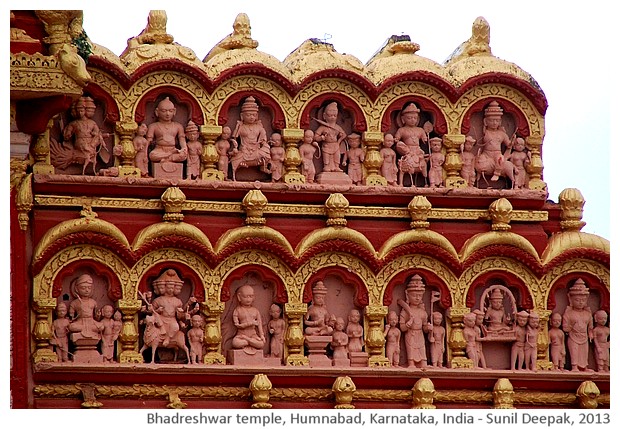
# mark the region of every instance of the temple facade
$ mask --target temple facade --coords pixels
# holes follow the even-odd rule
[[[321,40],[308,39],[282,61],[257,49],[247,14],[238,14],[231,30],[202,60],[167,33],[166,11],[150,11],[147,25],[118,56],[89,38],[82,25],[83,11],[11,11],[11,194],[11,399],[13,408],[595,408],[610,407],[609,317],[610,305],[610,249],[608,240],[581,231],[584,196],[571,187],[549,201],[543,159],[547,99],[533,77],[516,65],[491,54],[489,24],[482,17],[474,21],[471,35],[443,65],[415,54],[420,47],[406,35],[392,36],[366,64]]]

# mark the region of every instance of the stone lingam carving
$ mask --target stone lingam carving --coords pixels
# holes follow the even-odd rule
[[[172,121],[176,113],[176,108],[168,96],[159,102],[155,110],[155,114],[157,121],[149,125],[147,131],[146,138],[149,144],[154,144],[154,148],[149,154],[149,158],[153,165],[153,176],[156,178],[167,179],[183,179],[183,162],[188,158],[188,151],[184,127],[178,122]]]

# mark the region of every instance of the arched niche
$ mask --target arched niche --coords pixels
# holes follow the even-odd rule
[[[116,308],[116,303],[119,299],[124,298],[120,280],[114,271],[104,264],[91,260],[84,261],[76,261],[69,264],[54,278],[52,290],[52,297],[57,299],[57,303],[64,302],[68,305],[73,299],[77,299],[75,292],[71,290],[71,284],[75,279],[84,274],[89,274],[93,280],[93,292],[92,297],[98,304],[97,308],[101,308],[105,305],[109,304]]]
[[[190,119],[198,126],[204,124],[204,120],[202,111],[198,102],[191,94],[180,88],[172,86],[161,86],[153,89],[144,94],[139,100],[136,106],[134,119],[138,124],[143,123],[149,124],[157,121],[155,114],[155,110],[159,102],[168,96],[170,100],[174,105],[177,111],[172,121],[181,123],[184,129]]]
[[[527,286],[521,279],[512,273],[497,271],[485,273],[475,279],[468,289],[466,297],[466,307],[473,309],[478,309],[481,296],[486,289],[492,285],[498,284],[506,287],[514,296],[518,310],[530,310],[534,307],[532,295]]]
[[[433,125],[434,130],[429,137],[440,136],[447,133],[447,122],[443,113],[440,108],[431,101],[422,97],[409,96],[397,99],[391,102],[385,111],[381,121],[381,132],[388,133],[394,135],[397,130],[401,125],[398,119],[400,112],[412,103],[420,110],[418,126],[422,127],[426,121],[430,121]],[[428,153],[428,146],[421,143],[422,149]]]
[[[501,126],[505,128],[506,133],[511,136],[516,132],[518,137],[526,138],[530,135],[530,131],[527,118],[519,108],[509,100],[492,97],[488,97],[479,100],[472,104],[464,115],[461,127],[461,133],[464,135],[470,135],[478,141],[482,139],[484,111],[493,100],[498,102],[503,111],[502,122]]]
[[[314,131],[321,125],[315,119],[323,120],[322,114],[326,106],[333,102],[337,102],[339,113],[338,124],[343,128],[347,135],[353,132],[362,133],[367,130],[367,122],[363,112],[359,105],[352,99],[341,94],[328,93],[322,94],[312,99],[305,107],[301,113],[300,118],[300,128],[305,129],[310,129]]]
[[[253,96],[259,107],[259,118],[264,126],[268,139],[273,132],[280,131],[287,127],[284,112],[282,108],[273,97],[268,94],[257,91],[240,91],[233,94],[225,100],[220,109],[217,120],[218,125],[222,126],[228,126],[233,132],[237,122],[240,118],[241,107],[243,103],[249,96]]]
[[[138,286],[138,290],[142,295],[149,291],[154,293],[152,283],[156,279],[168,269],[173,269],[184,282],[182,289],[177,297],[185,304],[192,295],[199,302],[204,302],[205,296],[204,283],[200,277],[191,267],[175,261],[162,261],[149,268],[141,278]],[[140,299],[139,295],[137,298]]]
[[[599,278],[592,274],[588,273],[572,273],[559,277],[553,284],[549,292],[547,299],[547,309],[557,312],[562,313],[568,304],[568,291],[573,285],[577,279],[581,278],[589,289],[590,295],[589,294],[588,304],[593,313],[599,309],[601,309],[609,313],[610,309],[610,292],[600,280]]]

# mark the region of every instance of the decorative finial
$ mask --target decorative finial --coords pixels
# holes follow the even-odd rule
[[[251,408],[255,408],[262,409],[270,408],[273,406],[269,403],[270,395],[270,391],[272,388],[272,384],[267,375],[263,374],[256,374],[252,380],[249,387],[252,394],[254,403],[251,406]]]
[[[267,207],[268,201],[264,194],[259,190],[255,189],[249,191],[242,200],[242,207],[246,212],[246,225],[261,226],[265,224],[266,220],[263,216],[264,209]]]
[[[185,194],[177,187],[168,187],[161,197],[162,203],[166,212],[163,217],[163,220],[169,222],[179,222],[183,221],[182,207],[186,199]]]
[[[588,380],[581,383],[577,390],[576,395],[578,399],[580,408],[587,409],[594,409],[598,407],[598,398],[600,395],[600,391],[596,384],[592,380]]]
[[[579,190],[575,188],[567,188],[562,191],[559,196],[559,202],[561,210],[561,218],[560,225],[563,231],[579,231],[587,224],[582,221],[583,211],[585,200],[583,196]]]
[[[425,378],[421,378],[417,381],[412,389],[413,395],[413,409],[435,409],[436,407],[433,403],[434,398],[436,394],[436,391],[432,382],[429,378],[423,377]]]
[[[495,384],[493,389],[493,393],[494,409],[513,409],[514,397],[514,389],[509,379],[505,378],[499,378]]]
[[[408,206],[408,208],[412,221],[410,225],[412,229],[428,229],[430,223],[426,220],[430,214],[432,209],[432,205],[425,196],[420,195],[416,195],[411,201]]]
[[[345,227],[347,223],[345,216],[349,206],[348,200],[340,193],[334,193],[329,196],[325,203],[325,208],[328,218],[327,223],[326,221],[327,226],[341,227]]]
[[[511,227],[509,224],[511,220],[512,212],[513,208],[510,202],[505,198],[501,198],[494,201],[489,207],[489,214],[491,218],[492,222],[492,231],[507,231],[511,229]]]
[[[335,409],[353,409],[356,407],[352,405],[353,395],[356,390],[356,387],[352,380],[349,376],[339,376],[335,381],[332,387],[332,390],[335,396],[336,402]]]

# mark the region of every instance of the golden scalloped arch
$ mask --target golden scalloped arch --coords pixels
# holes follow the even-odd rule
[[[329,93],[337,93],[345,96],[350,99],[353,103],[357,104],[362,111],[365,117],[369,131],[373,130],[373,123],[377,121],[373,120],[374,106],[369,100],[368,94],[363,91],[356,85],[342,79],[325,78],[313,82],[304,87],[294,98],[292,106],[295,112],[295,127],[300,128],[301,119],[300,115],[312,101],[316,97]]]
[[[131,270],[118,255],[107,249],[99,247],[95,245],[77,245],[69,247],[63,249],[57,253],[48,261],[40,272],[33,278],[33,298],[35,302],[47,299],[52,298],[52,288],[56,277],[67,265],[77,261],[92,260],[100,263],[108,267],[115,273],[119,280],[121,285],[123,298],[128,299],[133,297],[137,294],[135,284],[132,280]]]
[[[34,250],[33,261],[37,261],[48,247],[58,240],[70,234],[82,232],[91,232],[106,235],[117,240],[129,250],[130,246],[127,238],[121,230],[113,224],[109,222],[100,219],[94,218],[81,217],[81,218],[67,220],[62,222],[48,230],[41,239]]]
[[[532,296],[535,310],[545,310],[544,292],[541,286],[540,280],[524,265],[518,261],[504,257],[489,257],[476,262],[462,273],[457,283],[453,292],[454,301],[453,305],[458,308],[465,308],[467,293],[473,282],[480,276],[489,272],[504,271],[509,272],[521,279],[528,288]]]
[[[278,84],[268,79],[258,76],[243,75],[231,79],[224,82],[214,90],[212,95],[204,105],[206,116],[206,122],[211,125],[217,125],[217,119],[221,113],[221,109],[224,104],[223,100],[225,100],[235,93],[242,91],[253,91],[257,93],[263,93],[268,95],[274,99],[284,111],[286,124],[288,128],[296,121],[298,112],[294,105],[293,101],[286,91]]]
[[[218,240],[215,246],[215,253],[218,254],[222,253],[228,246],[240,240],[247,238],[261,238],[269,240],[281,246],[288,251],[291,256],[294,256],[294,251],[290,243],[283,234],[273,228],[264,226],[242,226],[225,232]]]
[[[596,235],[577,231],[565,231],[554,235],[550,238],[544,251],[541,257],[543,264],[547,264],[564,252],[572,249],[583,248],[602,251],[610,255],[610,241]]]
[[[152,251],[143,256],[131,269],[132,279],[135,279],[135,287],[134,294],[130,297],[138,300],[137,290],[137,286],[140,282],[142,278],[148,271],[152,267],[164,261],[171,262],[175,262],[184,265],[188,267],[198,274],[204,283],[205,291],[212,272],[204,260],[198,255],[191,251],[183,249],[165,248]]]
[[[208,238],[204,233],[204,232],[195,226],[184,222],[177,223],[169,222],[162,222],[147,226],[140,231],[136,235],[132,244],[132,250],[137,251],[144,245],[150,241],[163,237],[170,236],[179,236],[188,238],[206,246],[209,250],[213,251],[213,248]]]
[[[345,227],[344,228],[330,227],[326,227],[321,229],[315,230],[306,235],[299,243],[295,250],[295,256],[300,257],[310,249],[322,242],[337,239],[345,240],[358,245],[367,250],[376,257],[377,253],[372,244],[365,235],[356,230]]]
[[[225,279],[236,269],[242,266],[249,265],[257,265],[266,267],[270,269],[283,281],[288,297],[289,303],[296,303],[300,302],[300,291],[295,278],[289,267],[278,257],[266,251],[252,250],[245,250],[234,254],[228,257],[217,266],[213,271],[208,282],[205,282],[205,289],[207,292],[207,300],[219,301],[221,293],[221,289]]]
[[[355,256],[338,252],[325,252],[313,256],[304,263],[297,271],[295,275],[296,280],[300,287],[299,294],[299,303],[301,303],[303,298],[303,291],[304,287],[313,275],[320,269],[327,267],[340,267],[345,270],[352,272],[358,275],[364,283],[369,295],[369,305],[376,305],[378,296],[380,291],[374,274],[370,268],[361,260]]]
[[[449,124],[449,134],[460,134],[464,117],[472,105],[484,98],[503,99],[512,102],[516,107],[520,109],[527,120],[530,132],[530,135],[545,136],[544,116],[540,114],[528,98],[516,89],[506,85],[494,84],[484,84],[472,88],[466,92],[459,98],[454,106],[454,110],[450,112],[445,111]]]
[[[540,281],[540,290],[544,304],[548,301],[550,291],[557,280],[566,274],[575,273],[587,273],[599,278],[609,291],[611,287],[610,278],[610,270],[600,263],[588,260],[580,259],[573,259],[564,262],[546,273]]]
[[[382,305],[387,287],[392,279],[397,275],[402,272],[413,268],[418,269],[422,269],[433,272],[444,282],[451,292],[451,300],[454,306],[455,298],[454,289],[457,284],[458,279],[455,275],[445,264],[434,258],[425,255],[415,254],[404,255],[392,261],[383,267],[381,271],[377,274],[377,284],[381,286],[376,303],[378,305]]]
[[[464,262],[476,252],[487,246],[494,245],[507,245],[516,247],[524,251],[532,256],[540,263],[540,259],[538,253],[532,244],[525,238],[517,234],[508,231],[504,232],[496,231],[490,231],[483,233],[477,234],[467,240],[461,249],[459,256],[461,262]]]
[[[372,124],[377,130],[381,130],[381,119],[385,116],[387,108],[396,101],[400,99],[410,98],[414,95],[421,98],[427,99],[437,106],[444,114],[448,123],[448,130],[451,131],[450,116],[447,114],[455,108],[450,102],[445,94],[435,87],[426,83],[414,81],[405,81],[389,87],[379,95],[374,105],[372,120]],[[369,130],[373,129],[369,120]]]
[[[414,229],[412,230],[403,231],[392,236],[384,243],[378,253],[378,257],[381,259],[385,258],[391,251],[405,244],[416,242],[424,242],[439,247],[452,255],[456,261],[459,257],[456,250],[450,241],[444,236],[434,231],[428,230],[418,230]]]

